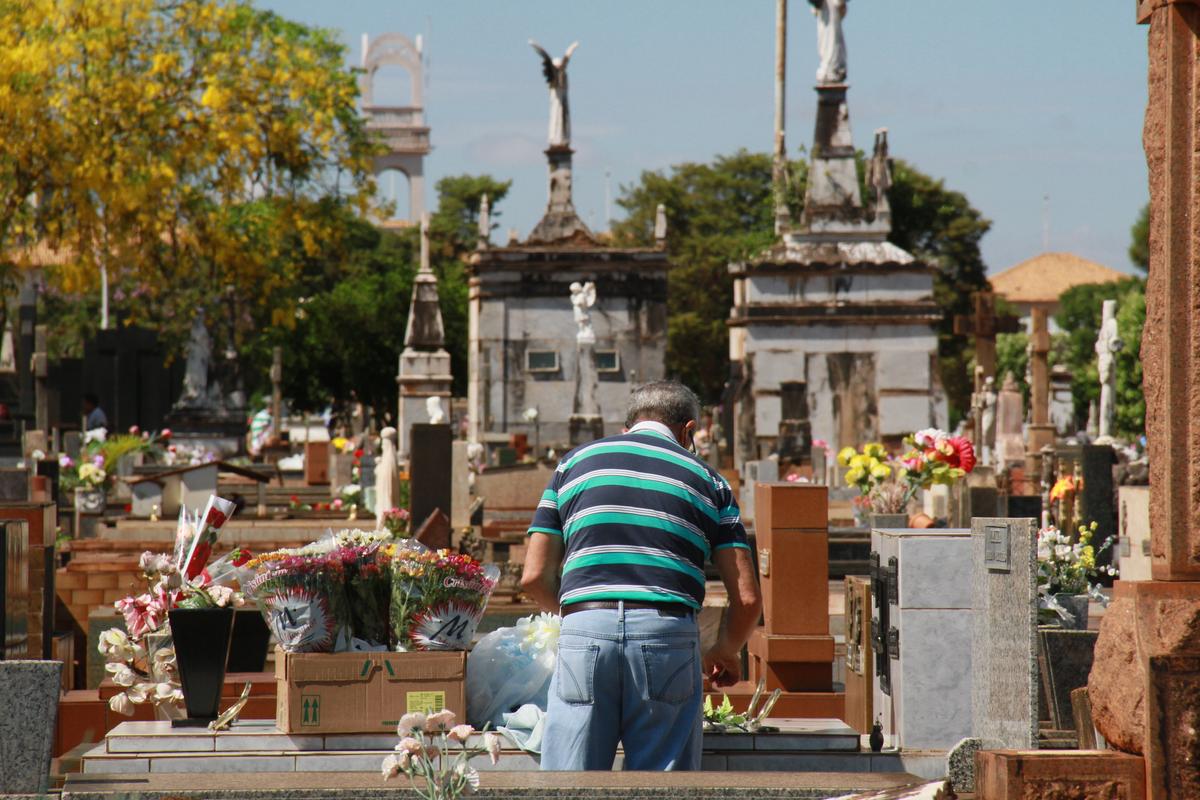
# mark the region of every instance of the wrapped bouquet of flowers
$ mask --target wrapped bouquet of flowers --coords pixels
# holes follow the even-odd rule
[[[393,545],[385,550],[392,570],[391,621],[394,648],[398,650],[464,650],[468,648],[492,592],[499,578],[499,569],[494,565],[485,566],[470,556],[445,550],[432,551],[419,546]]]
[[[296,550],[281,550],[259,556],[246,564],[258,574],[246,585],[246,591],[258,604],[268,625],[283,648],[289,652],[333,652],[351,649],[351,623],[345,583],[346,577],[343,554],[333,549],[306,552],[307,548]]]
[[[203,511],[199,514],[189,513],[187,509],[181,507],[174,549],[174,561],[176,568],[185,579],[192,580],[198,577],[204,570],[212,554],[213,547],[218,539],[220,530],[235,510],[235,504],[231,501],[212,495]]]

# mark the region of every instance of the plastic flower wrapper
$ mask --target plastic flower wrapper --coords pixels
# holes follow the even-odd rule
[[[468,656],[466,692],[468,705],[467,718],[472,724],[502,726],[506,715],[529,703],[546,710],[549,686],[555,664],[561,618],[548,612],[520,619],[513,627],[501,628],[487,634],[477,643]]]
[[[349,650],[351,642],[351,622],[345,583],[345,571],[342,558],[332,551],[312,554],[297,554],[287,551],[275,551],[252,560],[246,565],[257,570],[257,575],[245,587],[246,592],[258,605],[269,627],[283,648],[289,652],[333,652]]]
[[[425,650],[467,650],[475,630],[499,578],[499,568],[494,565],[484,566],[470,556],[445,550],[433,551],[423,548],[389,546],[385,552],[390,561],[392,573],[391,613],[392,645],[398,651]]]
[[[218,538],[220,530],[235,510],[235,503],[212,494],[200,518],[190,522],[191,533],[190,540],[185,546],[183,559],[176,562],[180,571],[186,579],[191,580],[199,576],[206,566],[211,556],[213,548]],[[176,542],[178,548],[181,536],[178,532]]]
[[[389,642],[389,630],[388,619],[391,590],[391,575],[387,557],[379,542],[364,546],[347,546],[335,551],[334,555],[342,560],[353,636],[375,646],[387,646]]]

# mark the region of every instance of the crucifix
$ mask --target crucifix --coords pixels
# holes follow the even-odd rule
[[[995,378],[996,362],[996,335],[1000,333],[1014,333],[1020,330],[1020,322],[1017,317],[1010,315],[997,316],[996,311],[996,294],[990,291],[981,291],[973,294],[974,315],[955,315],[954,320],[954,334],[959,335],[969,335],[974,337],[975,360],[977,366],[983,368],[975,373],[975,392],[980,391],[983,382],[989,377]]]

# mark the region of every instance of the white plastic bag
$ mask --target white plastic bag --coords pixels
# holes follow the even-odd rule
[[[486,635],[478,642],[468,656],[466,693],[468,702],[467,715],[469,722],[480,729],[485,723],[495,728],[504,724],[504,714],[515,711],[525,704],[533,704],[545,711],[550,680],[553,674],[561,619],[555,615],[543,613],[519,620],[515,627],[501,628]]]

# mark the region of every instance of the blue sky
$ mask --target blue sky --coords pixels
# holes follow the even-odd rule
[[[531,36],[557,56],[573,39],[581,41],[570,68],[576,207],[594,229],[605,228],[605,172],[611,172],[612,196],[642,173],[745,148],[767,152],[772,142],[774,1],[767,0],[512,0],[505,2],[454,0],[259,0],[259,4],[298,20],[340,31],[351,64],[359,61],[361,34],[394,31],[424,36],[427,56],[426,104],[434,151],[425,164],[430,185],[445,174],[484,173],[515,181],[498,223],[527,235],[544,208],[547,99],[538,61],[526,42]],[[961,191],[994,223],[982,246],[993,273],[1043,251],[1045,196],[1049,196],[1049,249],[1068,251],[1128,271],[1129,229],[1148,195],[1140,132],[1146,97],[1146,28],[1134,23],[1134,2],[1066,0],[851,0],[846,26],[852,123],[857,147],[869,150],[873,129],[888,126],[892,153]],[[790,0],[787,118],[788,147],[792,154],[811,140],[814,109],[815,25],[804,0]],[[405,101],[402,73],[385,71],[376,83],[377,102]]]

